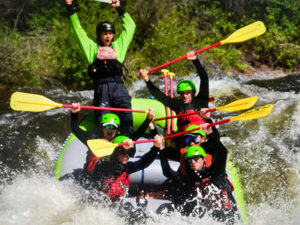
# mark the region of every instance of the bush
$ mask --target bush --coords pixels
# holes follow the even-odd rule
[[[133,41],[128,51],[125,63],[131,75],[137,75],[139,68],[148,67],[152,68],[182,56],[188,51],[202,48],[223,40],[236,30],[258,20],[264,21],[268,31],[260,37],[238,44],[229,44],[211,49],[198,55],[206,62],[210,62],[227,71],[234,70],[245,71],[248,64],[254,65],[265,64],[274,68],[280,67],[292,72],[299,69],[300,55],[300,26],[299,1],[287,0],[283,2],[276,0],[255,0],[246,2],[247,9],[243,14],[228,10],[224,13],[219,0],[200,0],[196,1],[180,0],[162,0],[146,1],[139,0],[122,2],[136,22],[137,28]],[[1,28],[0,39],[0,57],[1,61],[0,74],[3,85],[18,86],[45,87],[50,84],[57,85],[64,85],[71,89],[82,89],[91,88],[91,81],[87,75],[87,64],[76,41],[71,34],[69,20],[66,15],[63,2],[40,0],[42,1],[24,0],[21,5],[14,1],[4,1],[8,8],[1,9],[0,24]],[[90,37],[95,40],[95,29],[98,22],[105,20],[110,20],[116,24],[117,36],[123,27],[117,13],[110,5],[84,1],[78,1],[78,14],[82,25]],[[178,75],[185,75],[195,70],[192,65],[185,60],[167,67]],[[136,79],[134,76],[127,81],[127,84]]]

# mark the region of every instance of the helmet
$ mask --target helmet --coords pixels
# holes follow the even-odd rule
[[[204,150],[201,146],[194,146],[196,145],[192,146],[188,148],[187,149],[187,150],[184,157],[185,157],[185,159],[195,156],[200,156],[205,157],[206,155],[205,151]]]
[[[96,32],[97,36],[100,36],[101,33],[107,31],[111,31],[114,35],[115,33],[115,27],[113,23],[108,21],[104,21],[104,22],[99,23],[96,28]]]
[[[113,143],[122,143],[126,140],[130,140],[130,138],[126,136],[118,136],[114,138],[112,142]]]
[[[113,125],[118,128],[120,125],[120,120],[118,116],[116,114],[112,113],[107,113],[103,115],[102,115],[100,123],[103,125],[101,126],[112,125]]]
[[[112,142],[112,143],[116,143],[117,144],[122,143],[127,140],[130,140],[130,138],[126,136],[117,136],[119,137],[115,137]],[[118,146],[116,149],[116,153],[118,154],[129,151],[125,149],[121,146]],[[132,157],[134,155],[135,151],[131,151],[130,149],[129,156]],[[133,146],[130,148],[134,148],[134,144]]]
[[[196,130],[191,132],[192,133],[188,133],[184,136],[190,136],[188,135],[192,136],[196,136],[201,135],[201,136],[206,138],[206,133],[200,129]],[[197,125],[192,125],[188,126],[185,130],[186,131],[198,128],[201,128]]]
[[[192,81],[188,80],[184,80],[180,82],[177,86],[177,93],[179,93],[183,91],[191,91],[189,90],[196,92],[196,87],[194,83]]]
[[[130,138],[126,136],[118,136],[117,138],[116,136],[112,142],[113,143],[118,143],[116,144],[122,143],[127,140],[130,140]],[[134,148],[134,146],[133,144],[131,148]]]

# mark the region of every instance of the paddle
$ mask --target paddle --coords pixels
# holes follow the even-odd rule
[[[164,92],[167,97],[168,95],[168,88],[167,79],[167,75],[169,72],[168,70],[164,69],[162,69],[161,72],[163,73],[164,77]],[[170,124],[169,120],[167,120],[166,123],[167,130],[167,134],[170,134],[171,133]],[[167,118],[169,115],[169,109],[166,105],[165,107],[166,113]]]
[[[250,97],[237,100],[233,102],[223,106],[211,109],[207,109],[206,112],[220,111],[220,110],[224,111],[231,112],[248,109],[252,107],[257,101],[257,96],[254,96]],[[189,113],[175,115],[173,116],[156,118],[152,121],[158,121],[160,120],[174,118],[186,116],[200,113],[202,111],[198,111]]]
[[[19,92],[14,92],[11,97],[10,105],[13,110],[18,111],[40,112],[48,110],[55,108],[73,108],[73,106],[72,105],[57,103],[41,95]],[[81,104],[80,108],[84,109],[99,110],[114,111],[129,112],[148,113],[148,111],[142,110],[138,110],[119,108],[102,107],[92,106],[82,106]]]
[[[205,51],[217,46],[229,43],[237,43],[245,41],[261,35],[265,33],[266,29],[263,22],[259,21],[258,21],[237,30],[233,33],[226,39],[206,47],[195,51],[195,55]],[[184,56],[181,56],[183,57],[178,58],[166,63],[148,70],[147,72],[150,73],[157,70],[167,66],[184,59],[188,57]]]
[[[269,104],[256,109],[252,109],[244,113],[234,117],[209,124],[207,127],[210,127],[229,122],[239,120],[243,121],[250,120],[267,116],[272,110],[274,105],[270,104]],[[126,143],[112,143],[107,141],[103,139],[92,139],[87,141],[88,146],[95,156],[100,157],[111,155],[116,147],[126,145]],[[198,128],[193,129],[186,131],[181,132],[171,135],[167,136],[163,138],[165,140],[184,135],[184,134],[192,132],[197,130],[201,128],[200,127]],[[135,144],[153,142],[156,140],[154,139],[149,139],[147,140],[140,140],[132,142]]]
[[[95,156],[100,157],[111,155],[116,147],[126,145],[126,143],[111,143],[104,139],[92,139],[87,141],[88,146]],[[177,133],[176,133],[162,138],[165,140],[173,138],[184,135],[184,134],[189,133],[192,131],[190,130]],[[146,139],[148,140],[143,140],[133,141],[133,144],[139,144],[144,143],[155,142],[155,139]],[[198,129],[197,127],[196,131]]]
[[[112,0],[88,0],[90,1],[94,1],[99,2],[112,4]]]
[[[269,104],[258,108],[256,108],[249,110],[244,113],[237,116],[233,117],[223,120],[209,124],[208,127],[217,126],[215,125],[223,124],[229,122],[240,120],[241,121],[245,121],[264,117],[270,114],[273,108],[273,104]],[[191,129],[190,131],[192,131]]]
[[[170,77],[170,97],[173,98],[174,96],[173,82],[173,78],[175,75],[175,73],[171,72],[168,73],[168,74]],[[171,131],[174,132],[175,130],[175,122],[173,118],[171,121]],[[174,111],[171,111],[171,116],[174,116],[175,112],[174,114]]]

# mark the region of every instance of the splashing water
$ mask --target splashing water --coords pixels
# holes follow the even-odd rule
[[[259,99],[255,107],[267,104],[274,104],[273,112],[267,117],[249,121],[237,121],[218,126],[218,129],[223,136],[222,141],[229,150],[231,161],[240,173],[248,212],[247,224],[299,224],[300,216],[300,178],[299,174],[300,166],[300,95],[295,84],[299,84],[300,76],[296,75],[292,80],[283,80],[290,83],[293,87],[292,91],[287,91],[288,84],[281,90],[277,80],[273,89],[272,82],[255,82],[248,78],[226,78],[210,80],[210,95],[216,98],[216,101],[210,104],[211,108],[227,104],[238,99],[256,95]],[[124,218],[117,216],[116,212],[105,207],[80,202],[86,191],[70,181],[59,182],[49,176],[50,169],[57,152],[70,132],[69,109],[56,109],[41,113],[15,112],[9,109],[9,96],[12,94],[8,92],[3,95],[1,110],[0,127],[1,131],[0,138],[0,224],[47,224],[51,225],[62,224],[66,225],[81,224],[124,224]],[[84,104],[91,104],[93,96],[92,91],[74,92],[65,93],[58,89],[47,90],[42,92],[24,88],[19,91],[30,92],[36,92],[58,102],[69,104],[73,102],[80,102]],[[152,215],[146,224],[199,224],[199,219],[183,217],[176,213],[171,216],[162,216]],[[138,81],[130,91],[130,95],[139,97],[149,95],[143,82]],[[242,112],[228,113],[220,111],[212,113],[213,120],[225,119],[239,114]],[[200,222],[208,224],[221,224],[208,217],[203,217]],[[191,74],[188,78],[199,84],[197,76]]]

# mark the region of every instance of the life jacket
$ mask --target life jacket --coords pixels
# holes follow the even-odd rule
[[[104,183],[102,191],[109,196],[112,201],[115,201],[119,198],[117,197],[124,196],[126,192],[126,191],[129,187],[130,179],[126,172],[123,172],[122,174],[117,177],[115,177],[109,178],[104,181]]]
[[[110,47],[105,47],[99,46],[97,55],[93,63],[89,65],[88,69],[88,73],[89,75],[93,80],[95,85],[97,85],[101,83],[110,82],[123,82],[122,77],[123,72],[123,68],[122,63],[119,62],[116,57],[115,50]]]
[[[100,158],[96,156],[95,156],[91,151],[88,156],[88,162],[87,171],[90,175],[91,174],[95,166],[99,160]]]
[[[204,119],[198,114],[191,114],[193,115],[189,115],[180,117],[177,118],[177,123],[178,131],[184,131],[188,126],[193,125],[198,125],[206,123]],[[196,112],[192,109],[188,109],[183,112],[178,113],[178,114],[182,114]]]
[[[183,148],[181,149],[180,150],[180,154],[181,152],[180,159],[180,169],[182,174],[185,175],[187,174],[186,169],[186,165],[184,156],[185,152],[186,154],[187,148]],[[206,153],[205,162],[205,166],[207,169],[210,165],[211,167],[212,161],[212,156],[210,154]]]

